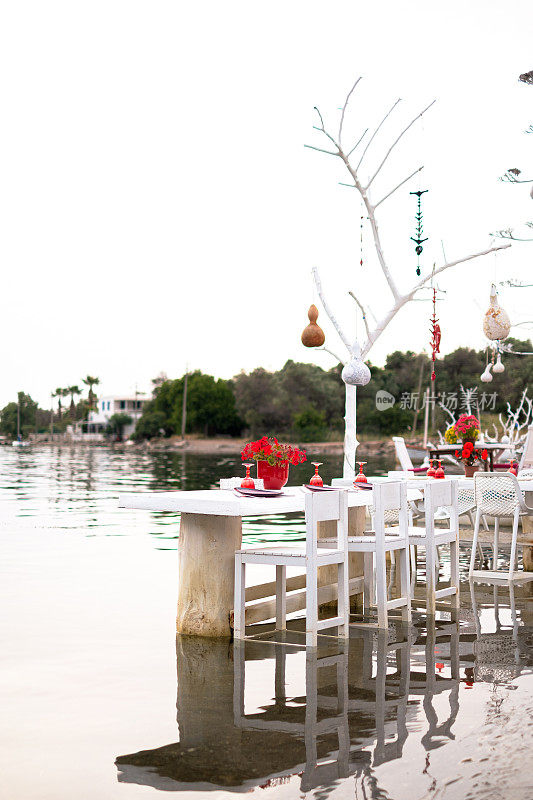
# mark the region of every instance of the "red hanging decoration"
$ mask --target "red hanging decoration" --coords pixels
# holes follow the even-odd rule
[[[436,354],[440,353],[441,329],[436,316],[436,289],[433,287],[433,314],[431,318],[431,338],[430,343],[432,350],[432,355],[433,369],[430,380],[435,381],[436,377],[435,368]]]

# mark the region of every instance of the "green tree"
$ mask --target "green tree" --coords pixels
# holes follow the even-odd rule
[[[119,441],[121,441],[123,437],[123,433],[125,426],[131,424],[133,420],[131,416],[123,412],[112,414],[109,420],[109,425],[108,429],[110,433],[114,434]]]
[[[15,440],[17,436],[17,423],[18,407],[20,407],[20,431],[23,438],[29,434],[35,431],[36,416],[38,405],[29,395],[19,391],[18,396],[18,402],[12,402],[6,405],[0,412],[0,433]]]
[[[82,381],[85,385],[89,387],[88,394],[88,410],[94,410],[95,406],[96,397],[93,391],[93,386],[99,385],[100,381],[98,377],[87,375]]]
[[[75,396],[79,396],[81,393],[81,391],[77,385],[71,385],[66,390],[71,399],[70,408],[69,410],[70,416],[73,419],[75,415],[75,399],[74,401]]]

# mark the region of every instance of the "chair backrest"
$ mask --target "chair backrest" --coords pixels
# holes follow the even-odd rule
[[[533,467],[533,426],[528,427],[528,431],[524,445],[524,449],[521,458],[519,468],[521,470]]]
[[[305,499],[306,541],[306,553],[308,557],[316,557],[318,532],[318,523],[329,521],[336,522],[337,549],[348,552],[348,497],[346,491],[338,490],[334,491],[320,492],[307,491]]]
[[[507,472],[503,474],[493,472],[486,473],[476,472],[474,476],[474,491],[476,506],[482,513],[497,516],[512,516],[517,508],[521,507],[521,491],[516,475]]]
[[[449,519],[449,529],[453,531],[458,531],[458,511],[457,488],[457,481],[446,479],[429,481],[425,486],[424,491],[424,500],[425,522],[426,535],[431,535],[434,530],[435,515],[438,509],[446,511]]]
[[[392,439],[394,443],[397,457],[403,470],[408,471],[413,471],[414,467],[411,459],[408,453],[404,438],[393,436]]]
[[[400,538],[408,539],[408,516],[407,493],[407,485],[405,481],[386,481],[373,484],[373,519],[377,545],[385,543],[385,528],[393,521],[398,523],[398,528],[394,531]]]

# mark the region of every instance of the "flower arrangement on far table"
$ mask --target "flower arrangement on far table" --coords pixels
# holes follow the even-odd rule
[[[306,452],[290,445],[278,442],[277,438],[264,436],[260,439],[246,444],[241,453],[242,461],[251,459],[257,461],[257,477],[263,479],[265,489],[280,489],[288,482],[289,464],[298,465],[306,460]]]
[[[480,421],[473,415],[462,414],[459,418],[456,423],[448,428],[445,433],[445,440],[450,444],[455,444],[461,440],[464,442],[468,441],[475,443],[480,433]]]

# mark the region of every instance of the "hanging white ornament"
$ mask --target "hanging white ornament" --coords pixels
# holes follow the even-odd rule
[[[371,373],[368,367],[363,361],[361,357],[361,351],[359,346],[356,342],[352,349],[353,354],[350,362],[344,366],[341,375],[342,379],[347,385],[360,386],[364,386],[368,384],[371,378]]]
[[[485,370],[481,376],[480,375],[480,380],[485,383],[491,382],[493,379],[493,377],[491,373],[491,365],[492,364],[488,363]]]
[[[485,314],[483,324],[483,330],[486,337],[492,341],[505,339],[509,334],[511,326],[510,320],[506,311],[499,306],[495,284],[491,285],[490,304],[489,308]]]
[[[505,371],[505,367],[501,360],[501,355],[502,354],[498,353],[496,362],[492,368],[492,372],[497,374],[502,373]]]

